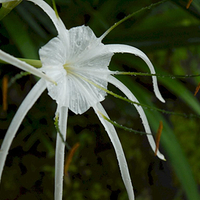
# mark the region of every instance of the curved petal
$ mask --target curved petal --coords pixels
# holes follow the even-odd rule
[[[135,55],[138,56],[143,59],[148,66],[152,74],[155,74],[155,72],[154,68],[152,64],[146,55],[140,50],[134,47],[127,45],[116,44],[112,44],[110,45],[105,45],[111,52],[116,53],[130,53]],[[156,96],[160,101],[164,103],[165,101],[160,93],[159,89],[158,88],[157,81],[157,77],[153,76],[152,79],[153,79],[153,83],[154,91]]]
[[[49,66],[60,64],[64,65],[66,69],[70,66],[70,68],[76,68],[82,70],[86,68],[90,69],[103,70],[108,69],[108,66],[113,55],[106,47],[105,45],[98,40],[92,30],[88,27],[83,25],[78,27],[71,28],[65,36],[65,37],[58,36],[49,41],[46,45],[41,48],[39,52],[41,60],[44,65],[51,65]]]
[[[116,131],[113,125],[104,119],[99,113],[101,113],[108,118],[109,118],[107,114],[104,109],[100,103],[98,103],[93,106],[93,107],[99,119],[103,125],[106,130],[111,141],[114,147],[118,161],[119,166],[123,181],[125,185],[129,198],[129,200],[134,200],[134,194],[132,185],[128,168],[124,153],[119,139],[117,135]]]
[[[41,0],[26,0],[32,2],[37,5],[42,9],[43,9],[44,13],[45,11],[46,13],[50,18],[54,24],[58,32],[58,33],[62,35],[63,30],[66,30],[65,26],[61,19],[58,16],[57,17],[55,12],[45,1]],[[18,0],[0,0],[0,3],[2,3],[14,1],[20,1]]]
[[[132,93],[126,86],[113,76],[109,76],[108,81],[109,82],[114,85],[120,90],[132,101],[137,102],[139,103],[135,96]],[[143,109],[142,107],[134,104],[134,105],[138,112],[140,116],[144,126],[146,133],[151,133],[151,130],[147,119]],[[157,150],[156,149],[156,146],[152,135],[147,135],[148,140],[153,151]],[[158,150],[157,155],[160,159],[165,160],[164,156]]]
[[[6,157],[8,153],[9,149],[17,131],[25,116],[30,109],[37,100],[42,93],[46,88],[45,80],[40,79],[28,94],[24,100],[21,104],[14,117],[8,129],[0,149],[0,181],[1,179],[3,168],[5,164]]]
[[[9,55],[10,54],[3,52],[1,49],[0,52],[0,59],[21,69],[31,73],[32,74],[37,76],[41,78],[43,78],[50,82],[55,83],[54,80],[53,80],[49,77],[43,73],[39,70],[30,65],[25,62],[18,59],[13,56]]]
[[[64,144],[59,134],[58,132],[57,134],[56,146],[55,157],[55,195],[54,193],[55,200],[62,200],[63,186],[64,167],[64,162],[65,146],[65,142]],[[59,128],[61,132],[63,135],[64,140],[66,140],[67,127],[68,109],[67,107],[61,107],[59,110]]]
[[[4,3],[14,1],[21,1],[19,0],[0,0],[0,3]]]
[[[42,9],[43,9],[44,13],[45,11],[46,13],[50,18],[54,24],[58,32],[58,34],[62,35],[64,33],[62,32],[67,30],[64,24],[61,19],[58,16],[57,17],[55,12],[45,1],[41,0],[27,0],[30,1],[37,5]]]
[[[22,1],[20,0],[0,0],[0,3],[4,3],[14,1]]]

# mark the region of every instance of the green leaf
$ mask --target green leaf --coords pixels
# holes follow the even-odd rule
[[[4,26],[8,32],[10,37],[14,42],[14,43],[17,47],[21,53],[23,57],[27,58],[38,59],[38,51],[34,43],[31,39],[29,34],[28,29],[24,24],[19,17],[15,12],[12,12],[2,20]]]
[[[200,199],[199,193],[198,192],[197,185],[192,174],[192,172],[188,162],[172,129],[169,125],[167,121],[165,119],[160,113],[146,109],[145,112],[149,121],[150,125],[152,128],[154,132],[156,132],[158,127],[159,121],[163,121],[163,127],[164,127],[161,138],[161,146],[165,149],[167,156],[167,162],[170,162],[175,171],[184,191],[187,196],[189,200],[196,200]],[[141,96],[141,86],[134,82],[134,85],[130,77],[122,77],[123,83],[130,86],[129,88],[134,94],[138,99],[140,103],[149,104],[147,105],[153,106],[153,104],[149,101],[150,97],[149,93],[144,91],[143,91]],[[195,104],[194,106],[193,106],[189,103],[190,106],[194,107],[195,108],[200,106]],[[181,84],[177,84],[179,88],[184,89],[179,85]],[[185,96],[190,96],[187,91]],[[181,96],[185,99],[186,99],[183,95]],[[196,102],[195,99],[194,102]]]
[[[13,8],[14,8],[19,4],[20,4],[22,0],[18,0],[20,1],[14,1],[3,3],[2,2],[2,6],[0,10],[0,21],[2,19],[11,12]]]

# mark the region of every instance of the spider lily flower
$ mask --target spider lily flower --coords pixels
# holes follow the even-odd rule
[[[57,16],[52,8],[42,0],[29,0],[41,7],[49,16],[55,25],[58,32],[58,36],[52,39],[38,51],[43,66],[39,69],[31,68],[49,77],[56,82],[56,85],[43,77],[39,80],[29,93],[22,103],[15,115],[7,132],[1,147],[0,156],[0,176],[1,176],[6,157],[12,141],[22,121],[26,114],[46,88],[49,95],[57,104],[56,116],[59,116],[59,128],[65,141],[66,140],[68,109],[77,114],[81,114],[85,112],[91,107],[93,108],[98,117],[105,129],[114,147],[123,181],[124,183],[130,200],[134,200],[134,194],[129,172],[122,146],[113,125],[105,119],[102,115],[109,119],[107,114],[100,102],[104,100],[106,95],[108,83],[112,84],[124,93],[127,98],[134,102],[139,102],[136,98],[126,86],[113,76],[118,73],[107,68],[114,53],[130,53],[140,57],[146,62],[152,74],[156,74],[154,68],[147,56],[140,50],[131,46],[125,45],[112,44],[104,45],[102,41],[106,34],[101,35],[98,39],[88,26],[80,26],[67,30],[59,17]],[[62,200],[64,164],[64,153],[65,145],[58,133],[57,135],[55,161],[55,200]],[[151,133],[147,118],[141,106],[134,103],[134,105],[140,116],[146,132]],[[153,77],[153,83],[155,94],[160,101],[165,102],[159,91],[156,77]],[[153,151],[155,151],[156,147],[152,134],[148,134],[147,137]],[[164,156],[157,150],[157,156],[164,161]],[[6,61],[22,69],[22,64],[16,65],[15,62]]]

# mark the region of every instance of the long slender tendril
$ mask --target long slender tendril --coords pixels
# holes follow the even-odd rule
[[[20,79],[25,76],[32,74],[28,72],[21,72],[17,74],[13,77],[11,79],[8,84],[8,88],[9,87],[19,79]]]
[[[113,74],[118,75],[127,75],[142,76],[154,76],[164,78],[178,79],[187,78],[200,77],[200,74],[196,74],[180,75],[176,75],[164,74],[166,75],[162,74],[156,74],[158,73],[154,74],[149,73],[135,72],[118,72],[118,71]]]
[[[136,134],[145,135],[152,135],[152,133],[147,133],[142,131],[138,131],[128,127],[122,125],[117,123],[117,122],[114,121],[108,118],[100,112],[98,113],[106,120],[112,124],[116,127],[123,129],[126,131],[132,132]]]

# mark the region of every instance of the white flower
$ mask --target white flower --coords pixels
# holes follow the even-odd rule
[[[30,0],[42,8],[49,16],[55,25],[58,32],[58,36],[49,41],[47,44],[40,49],[39,53],[42,64],[42,68],[38,70],[0,51],[0,59],[4,60],[18,67],[41,77],[41,78],[29,93],[19,108],[7,132],[1,148],[0,157],[0,176],[1,176],[6,157],[12,141],[23,119],[28,111],[46,88],[51,98],[55,100],[58,106],[56,112],[59,116],[59,126],[64,139],[66,139],[66,130],[67,124],[68,108],[76,114],[81,114],[85,112],[91,107],[93,108],[104,127],[110,138],[115,150],[123,180],[130,200],[134,200],[134,194],[125,156],[120,142],[115,129],[112,124],[103,118],[101,114],[109,118],[100,102],[105,99],[108,82],[111,83],[121,90],[130,101],[139,102],[126,86],[113,76],[117,72],[112,72],[107,68],[114,53],[130,53],[140,57],[146,62],[152,74],[156,73],[153,66],[145,54],[139,50],[133,47],[125,45],[105,45],[101,42],[104,36],[97,38],[89,27],[83,26],[77,27],[67,30],[61,20],[56,16],[54,11],[42,0]],[[57,133],[55,171],[55,200],[62,200],[64,156],[65,145],[62,140],[59,134]],[[146,132],[151,133],[147,119],[141,106],[135,105],[136,108],[142,120]],[[153,85],[156,96],[163,102],[165,102],[158,89],[156,77],[153,77]],[[152,148],[155,152],[155,143],[152,135],[146,135]],[[157,156],[163,160],[165,158],[158,150]],[[49,81],[56,81],[56,84]],[[1,2],[8,2],[9,1],[0,1]]]

